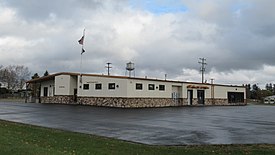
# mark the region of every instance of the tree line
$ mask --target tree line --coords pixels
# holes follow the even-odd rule
[[[265,97],[275,95],[275,84],[269,83],[267,83],[265,87],[265,89],[261,89],[257,84],[250,85],[252,84],[246,84],[245,87],[246,85],[247,98],[250,99],[262,100]]]

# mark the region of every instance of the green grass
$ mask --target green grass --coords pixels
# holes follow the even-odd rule
[[[25,102],[25,98],[0,98],[0,102],[20,102],[24,103]]]
[[[264,144],[256,145],[211,145],[189,146],[153,146],[133,143],[109,138],[65,131],[40,127],[9,122],[0,120],[0,154],[4,154],[6,155],[10,154],[14,155],[19,154],[29,154],[27,155],[37,154],[41,155],[46,154],[98,154],[125,155],[123,154],[132,155],[155,155],[167,154],[196,155],[228,154],[235,155],[241,154],[246,155],[257,155],[255,154],[264,155],[275,154],[275,145],[268,145]]]

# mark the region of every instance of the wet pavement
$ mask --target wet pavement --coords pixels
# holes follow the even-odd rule
[[[136,109],[125,109],[70,105],[45,104],[0,102],[0,119],[23,123],[72,131],[92,134],[141,143],[156,145],[173,145],[206,144],[249,144],[262,143],[275,144],[275,106],[262,106],[258,105],[240,106],[227,106],[205,107],[184,107],[162,108]]]

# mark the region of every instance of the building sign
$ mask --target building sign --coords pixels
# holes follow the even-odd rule
[[[209,87],[205,86],[201,86],[191,85],[187,85],[187,88],[196,89],[209,89]]]
[[[86,83],[100,83],[97,81],[89,81]]]

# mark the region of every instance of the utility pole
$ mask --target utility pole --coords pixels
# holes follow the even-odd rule
[[[110,68],[112,68],[110,65],[113,63],[108,63],[110,62],[106,63],[108,65],[104,67],[107,68],[108,72],[108,76],[110,76]]]
[[[209,79],[211,80],[211,84],[214,84],[214,79],[213,78]]]
[[[201,64],[200,72],[201,70],[202,76],[202,83],[204,83],[204,74],[207,63],[206,64],[206,59],[204,58],[199,58],[199,62],[197,62]]]

